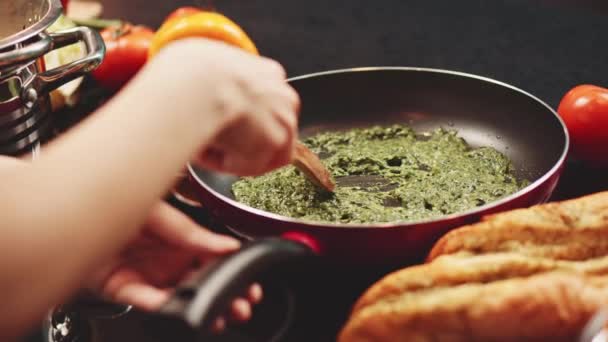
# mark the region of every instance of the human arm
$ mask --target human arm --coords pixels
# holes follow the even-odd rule
[[[49,308],[70,296],[93,271],[115,255],[137,235],[155,204],[171,188],[176,176],[188,161],[197,160],[201,165],[242,175],[257,174],[289,162],[296,124],[297,96],[284,80],[284,71],[275,63],[211,41],[190,39],[174,43],[162,52],[119,94],[92,116],[45,147],[39,159],[31,163],[25,163],[0,169],[0,206],[2,213],[0,248],[0,299],[3,303],[0,321],[15,322],[4,333],[14,334],[31,324]]]

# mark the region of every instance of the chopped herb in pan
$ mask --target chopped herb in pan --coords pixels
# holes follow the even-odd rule
[[[512,194],[527,185],[527,181],[518,181],[513,173],[513,166],[507,157],[495,149],[488,147],[471,148],[454,130],[438,129],[430,133],[418,134],[408,127],[400,124],[387,127],[374,127],[322,133],[304,139],[303,143],[320,156],[338,183],[334,194],[321,192],[291,165],[260,176],[243,178],[233,184],[232,190],[236,200],[252,207],[290,217],[313,221],[340,223],[370,223],[414,221],[434,218],[475,208]]]

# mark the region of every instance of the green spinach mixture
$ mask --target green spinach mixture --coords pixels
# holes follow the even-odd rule
[[[472,209],[511,194],[528,185],[526,181],[518,182],[512,172],[513,168],[509,159],[498,151],[489,147],[472,148],[455,131],[442,129],[419,135],[408,126],[394,125],[387,127],[374,127],[322,133],[304,139],[303,143],[319,156],[332,174],[337,184],[335,193],[331,194],[317,188],[292,166],[287,166],[261,176],[242,178],[233,184],[232,190],[236,200],[253,207],[285,216],[312,221],[339,223],[373,223],[423,220]]]

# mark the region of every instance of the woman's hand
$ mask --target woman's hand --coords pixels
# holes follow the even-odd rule
[[[193,156],[194,162],[201,167],[243,176],[260,174],[290,163],[293,143],[297,136],[297,113],[299,109],[299,97],[286,81],[285,71],[280,64],[267,58],[256,56],[225,44],[208,39],[192,38],[171,43],[162,50],[124,91],[123,99],[131,93],[127,101],[139,98],[138,107],[155,111],[184,120],[186,127],[193,127],[199,136],[199,149]],[[113,300],[134,305],[147,310],[156,310],[169,298],[172,288],[198,264],[203,263],[211,257],[234,251],[240,246],[236,240],[213,234],[197,226],[182,214],[163,203],[154,209],[143,231],[106,270],[96,277],[96,286],[104,294]],[[261,288],[254,284],[248,292],[233,302],[232,312],[226,314],[239,322],[249,319],[252,305],[260,300]],[[224,327],[227,320],[219,317],[215,329]],[[183,139],[181,135],[174,135],[173,140]]]
[[[165,300],[175,282],[188,273],[194,260],[205,261],[212,255],[230,252],[239,246],[202,230],[181,216],[158,203],[172,186],[179,171],[191,160],[204,167],[240,175],[254,175],[266,172],[289,162],[297,126],[298,96],[286,81],[283,69],[275,62],[211,40],[192,38],[173,43],[151,60],[131,82],[94,114],[43,147],[43,153],[30,165],[1,168],[2,175],[0,203],[2,217],[0,247],[0,274],[11,282],[2,282],[0,321],[5,323],[0,330],[0,340],[8,340],[39,320],[49,308],[66,299],[80,287],[91,271],[106,267],[97,274],[95,285],[108,296],[152,310]],[[235,306],[241,317],[249,316],[250,305],[239,299]],[[256,289],[248,302],[257,302]],[[148,225],[142,236],[142,226],[146,221]],[[207,243],[206,236],[214,243]]]
[[[200,38],[179,40],[167,46],[150,62],[145,73],[154,74],[156,79],[165,79],[167,86],[167,99],[174,107],[172,111],[189,111],[200,117],[190,124],[199,125],[204,136],[209,139],[203,142],[195,161],[201,167],[245,176],[261,174],[284,165],[290,162],[293,142],[297,137],[297,113],[300,105],[298,95],[286,81],[285,71],[280,64],[267,58],[256,56],[237,48],[222,43]]]
[[[94,274],[90,287],[109,299],[119,303],[133,305],[143,310],[150,311],[158,310],[170,297],[173,287],[191,272],[197,269],[211,258],[235,251],[240,247],[239,240],[213,233],[199,226],[182,213],[168,204],[161,202],[153,209],[144,229],[138,237],[130,243],[118,257],[108,263],[107,267]],[[261,301],[262,291],[259,285],[255,284],[249,288],[248,292],[233,301],[231,310],[223,317],[219,317],[211,329],[221,332],[228,321],[243,322],[250,319],[253,305]]]

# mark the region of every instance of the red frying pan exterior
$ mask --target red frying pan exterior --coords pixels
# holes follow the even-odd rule
[[[199,184],[198,193],[201,200],[215,218],[245,238],[254,238],[272,236],[283,236],[306,243],[321,254],[341,264],[362,265],[405,263],[423,258],[437,239],[451,229],[478,221],[482,216],[507,210],[524,207],[545,202],[551,195],[558,181],[564,165],[560,165],[544,180],[525,192],[505,202],[482,211],[465,214],[452,215],[441,219],[422,223],[389,225],[382,227],[338,227],[315,223],[305,223],[284,219],[268,214],[262,214],[253,210],[244,210],[241,205],[216,193],[194,176],[193,180]]]

